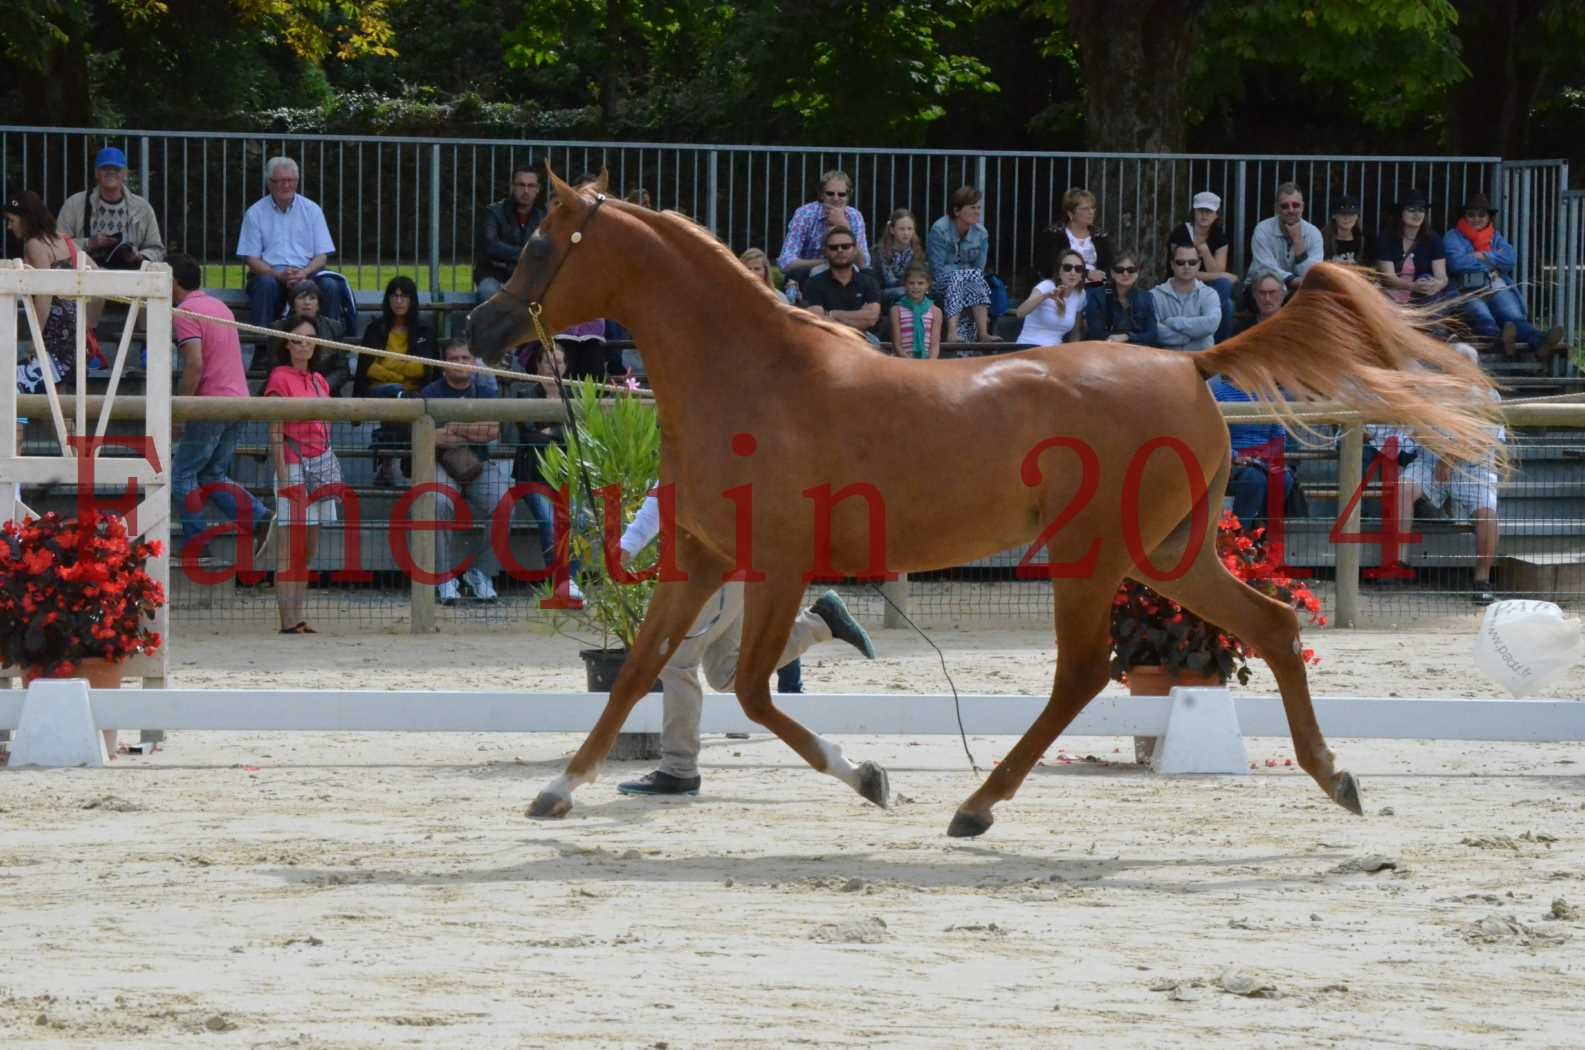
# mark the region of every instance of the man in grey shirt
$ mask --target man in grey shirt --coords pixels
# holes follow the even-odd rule
[[[1157,344],[1168,349],[1203,350],[1213,345],[1215,333],[1221,321],[1221,303],[1217,292],[1200,281],[1197,276],[1200,263],[1197,249],[1190,245],[1175,245],[1172,254],[1172,278],[1152,289],[1151,295],[1157,321]]]
[[[1287,182],[1278,187],[1275,200],[1276,214],[1257,224],[1251,238],[1252,265],[1248,275],[1249,284],[1264,273],[1274,273],[1290,291],[1298,287],[1307,271],[1324,257],[1323,239],[1319,229],[1304,219],[1304,196],[1295,183]]]

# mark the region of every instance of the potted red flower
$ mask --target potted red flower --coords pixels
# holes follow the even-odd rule
[[[54,512],[22,523],[8,522],[0,529],[0,663],[20,667],[26,682],[39,677],[85,677],[102,687],[120,685],[119,665],[132,655],[157,651],[163,639],[149,627],[156,610],[166,602],[165,589],[146,572],[147,560],[162,553],[160,543],[129,537],[123,518],[90,512],[81,518],[63,519]]]
[[[1111,626],[1111,677],[1128,685],[1133,695],[1154,696],[1167,695],[1173,685],[1214,686],[1236,679],[1243,686],[1250,678],[1249,658],[1259,656],[1249,645],[1136,581],[1125,580],[1114,597]],[[1281,566],[1270,559],[1263,544],[1263,528],[1246,535],[1235,516],[1225,511],[1216,534],[1217,553],[1231,572],[1260,592],[1296,608],[1314,626],[1326,626],[1317,597],[1306,586],[1283,573]],[[1155,738],[1136,738],[1136,759],[1149,761]],[[1303,649],[1301,656],[1308,665],[1318,662],[1312,649]]]

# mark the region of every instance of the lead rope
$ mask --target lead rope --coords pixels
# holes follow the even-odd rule
[[[980,775],[981,771],[969,746],[962,718],[959,695],[945,660],[943,652],[923,630],[900,608],[885,593],[879,585],[872,582],[868,585],[889,606],[935,650],[952,693],[955,711],[963,749],[975,774]]]

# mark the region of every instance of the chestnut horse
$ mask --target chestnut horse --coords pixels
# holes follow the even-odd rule
[[[1491,387],[1477,367],[1424,333],[1365,278],[1340,266],[1316,265],[1292,300],[1276,317],[1205,352],[1191,353],[1104,343],[1070,344],[982,358],[916,361],[877,354],[852,331],[786,305],[704,229],[678,214],[654,212],[604,198],[604,180],[575,189],[552,175],[555,200],[501,292],[471,312],[469,338],[486,363],[536,335],[535,313],[552,332],[597,316],[621,320],[643,350],[662,430],[662,481],[675,486],[675,562],[686,579],[661,583],[602,715],[563,773],[534,799],[528,815],[554,818],[570,811],[572,790],[594,779],[621,726],[724,577],[748,579],[736,693],[747,716],[779,736],[816,770],[836,776],[878,806],[889,804],[887,774],[873,763],[855,764],[774,706],[767,683],[801,604],[808,573],[874,577],[877,551],[889,573],[941,569],[1037,542],[1053,567],[1057,669],[1049,704],[1012,750],[954,814],[948,835],[978,836],[992,825],[994,804],[1012,797],[1037,759],[1108,680],[1111,599],[1125,577],[1138,579],[1250,643],[1277,678],[1299,763],[1334,801],[1360,815],[1358,783],[1335,763],[1312,710],[1295,611],[1237,581],[1215,556],[1214,531],[1230,470],[1229,435],[1205,381],[1218,373],[1284,412],[1284,398],[1342,401],[1366,420],[1410,425],[1424,443],[1460,462],[1489,453],[1491,406],[1471,389]]]

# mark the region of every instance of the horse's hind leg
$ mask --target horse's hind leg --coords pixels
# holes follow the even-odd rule
[[[841,780],[867,800],[885,809],[890,803],[889,779],[883,767],[868,761],[855,765],[844,757],[840,747],[821,738],[774,705],[769,688],[769,677],[779,664],[799,610],[804,588],[801,579],[766,581],[745,589],[745,606],[735,687],[735,692],[746,715],[781,738],[813,768]]]
[[[1187,572],[1174,581],[1147,581],[1149,586],[1252,646],[1269,665],[1277,679],[1298,762],[1334,801],[1358,815],[1362,813],[1358,784],[1352,774],[1335,768],[1335,756],[1326,744],[1314,711],[1303,661],[1298,618],[1291,606],[1261,594],[1230,574],[1218,558],[1210,535]],[[1182,527],[1152,555],[1153,565],[1174,564],[1173,546],[1181,553],[1186,529]]]
[[[1000,801],[1012,798],[1034,764],[1091,699],[1105,687],[1108,677],[1111,600],[1120,581],[1107,573],[1089,579],[1054,580],[1057,667],[1051,699],[1042,713],[976,791],[958,809],[946,831],[950,837],[972,837],[984,833],[993,823],[992,807]]]
[[[531,818],[563,817],[572,807],[572,791],[593,780],[633,707],[647,693],[662,668],[681,643],[709,597],[720,587],[721,574],[730,566],[708,554],[680,529],[677,535],[678,563],[687,578],[658,584],[632,648],[610,692],[608,702],[592,730],[563,772],[537,795],[526,812]]]

